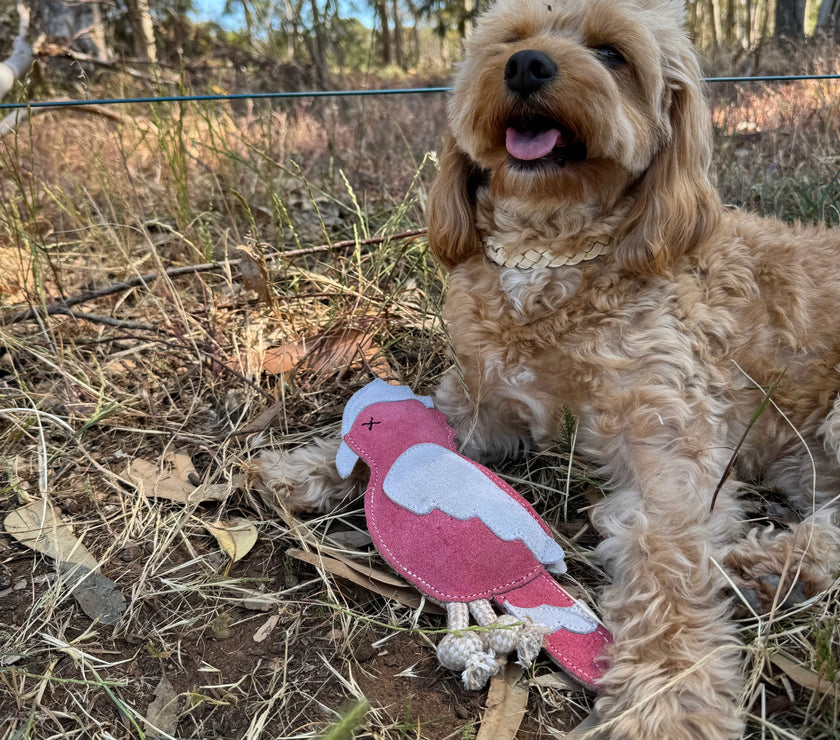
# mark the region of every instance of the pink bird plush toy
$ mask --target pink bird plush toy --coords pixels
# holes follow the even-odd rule
[[[446,606],[449,632],[437,647],[438,660],[444,667],[461,672],[466,689],[479,689],[497,672],[506,654],[516,650],[520,664],[531,665],[541,648],[574,679],[589,688],[595,688],[603,667],[598,658],[611,637],[583,603],[574,599],[549,575],[566,573],[563,551],[552,538],[548,527],[525,499],[489,470],[456,452],[453,430],[428,397],[420,397],[404,386],[391,386],[378,378],[353,395],[345,408],[342,425],[343,440],[336,459],[339,474],[348,478],[360,456],[370,467],[370,479],[365,495],[365,512],[373,542],[390,565],[429,598]],[[469,629],[470,612],[482,629]],[[498,617],[491,600],[506,613]]]

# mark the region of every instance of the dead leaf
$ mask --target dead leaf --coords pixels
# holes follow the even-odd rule
[[[336,557],[290,548],[286,554],[297,559],[322,568],[326,571],[411,608],[419,608],[422,598],[416,590],[403,581],[389,574],[356,562],[352,566]],[[426,600],[423,606],[423,612],[433,614],[445,614],[444,608]]]
[[[275,426],[279,426],[283,419],[284,412],[286,405],[284,401],[280,401],[273,404],[259,414],[253,419],[233,432],[233,434],[238,436],[261,432]]]
[[[268,268],[264,256],[251,246],[240,245],[236,249],[240,259],[239,268],[243,284],[246,289],[256,291],[260,301],[271,307],[275,305],[275,299],[270,286],[270,278]]]
[[[509,662],[501,672],[492,677],[486,702],[486,706],[476,740],[514,740],[525,714],[528,696],[527,683],[520,680],[523,674],[522,668]]]
[[[360,550],[367,547],[372,544],[372,537],[367,531],[359,530],[344,530],[346,531],[331,532],[328,537],[329,541],[340,547],[353,550]]]
[[[266,639],[276,626],[280,618],[278,614],[274,614],[267,619],[266,622],[261,625],[254,634],[252,639],[256,642],[262,642]]]
[[[209,483],[200,483],[189,495],[187,500],[191,503],[198,503],[208,501],[222,501],[227,498],[235,486],[224,483],[213,484]]]
[[[388,377],[394,375],[393,370],[382,355],[379,347],[375,344],[372,336],[359,329],[345,328],[328,331],[281,346],[268,348],[262,353],[252,352],[251,365],[257,367],[270,374],[283,375],[297,369],[309,370],[319,377],[326,377],[343,373],[356,363],[366,362],[378,377]]]
[[[812,692],[817,692],[824,695],[831,696],[836,700],[840,698],[840,685],[806,667],[787,654],[780,652],[770,654],[769,660],[786,674],[790,678],[798,684]]]
[[[252,365],[259,367],[265,372],[270,374],[283,375],[290,372],[303,362],[307,354],[307,348],[312,340],[302,339],[295,342],[286,344],[279,347],[268,347],[262,354],[256,351],[252,352]]]
[[[97,561],[74,534],[72,526],[68,523],[62,522],[55,514],[51,505],[45,500],[36,500],[9,513],[4,522],[5,530],[24,545],[57,561],[81,565],[91,570],[98,568]]]
[[[233,517],[227,521],[218,520],[212,523],[204,523],[205,528],[214,536],[220,546],[229,556],[233,562],[237,562],[251,550],[258,538],[258,533],[255,525],[247,519],[240,517]]]
[[[122,475],[140,488],[145,495],[169,500],[181,503],[199,503],[205,501],[222,501],[230,494],[230,487],[226,484],[200,484],[196,486],[190,479],[198,475],[188,454],[176,453],[165,456],[160,466],[142,458],[135,459],[128,463]]]
[[[388,586],[399,588],[414,588],[408,585],[405,580],[390,571],[385,571],[374,567],[367,563],[360,562],[339,552],[328,547],[322,547],[319,552],[348,566],[363,576]]]
[[[578,691],[580,686],[563,674],[555,671],[551,671],[534,677],[529,680],[529,685],[544,688],[550,688],[560,690],[570,690]]]
[[[126,608],[126,602],[125,598],[114,581],[97,571],[88,570],[85,566],[65,563],[60,563],[59,567],[67,582],[72,590],[72,594],[82,609],[90,618],[108,625],[115,625]]]
[[[154,692],[154,698],[148,707],[145,720],[147,738],[156,740],[165,736],[173,737],[177,731],[178,722],[180,713],[180,703],[177,699],[177,694],[164,674],[160,680]]]
[[[7,515],[4,521],[5,530],[22,544],[55,560],[71,592],[84,612],[93,619],[109,625],[116,624],[126,607],[125,599],[115,582],[100,573],[97,561],[74,534],[72,526],[60,520],[47,500],[37,500],[17,509]]]

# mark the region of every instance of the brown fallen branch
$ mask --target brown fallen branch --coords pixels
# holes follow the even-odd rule
[[[45,308],[31,308],[6,318],[0,319],[0,325],[9,325],[30,320],[39,315],[55,315],[66,314],[69,309],[77,305],[122,292],[154,282],[162,277],[175,278],[186,275],[220,272],[228,266],[237,267],[242,259],[232,259],[223,263],[217,262],[183,266],[169,269],[162,273],[150,273],[48,304]],[[373,237],[367,239],[338,241],[331,244],[272,253],[265,255],[266,262],[349,248],[358,245],[363,246],[382,243],[386,241],[415,238],[426,234],[426,229],[418,229],[403,232],[389,236]]]
[[[80,63],[118,71],[131,77],[157,85],[161,83],[174,88],[179,86],[178,68],[169,63],[157,61],[153,63],[148,60],[135,57],[103,58],[77,51],[66,45],[57,43],[45,39],[42,43],[37,44],[37,54],[46,57],[64,57]],[[156,67],[157,75],[141,71],[133,67],[150,66]],[[172,73],[168,77],[160,74],[161,68],[165,68]]]
[[[65,307],[58,307],[61,308],[54,313],[64,315],[79,320],[126,330],[151,332],[156,333],[162,332],[160,326],[144,322],[118,319],[113,317],[87,313],[75,312]]]
[[[127,331],[139,331],[152,333],[162,338],[154,340],[163,342],[166,346],[176,348],[183,348],[183,343],[172,343],[165,338],[175,336],[165,331],[159,326],[144,322],[117,319],[112,317],[88,313],[75,312],[65,307],[61,307],[56,313],[67,316],[75,320],[107,326]],[[277,400],[257,384],[220,360],[211,353],[197,346],[196,349],[211,365],[215,369],[230,375],[238,381],[248,386],[272,404]]]
[[[56,112],[57,108],[43,107],[37,108],[24,108],[15,110],[0,121],[0,136],[4,136],[13,132],[25,121],[39,115],[51,112]],[[100,105],[90,104],[92,105],[80,105],[64,109],[66,111],[99,116],[118,123],[124,123],[125,118],[117,112]]]

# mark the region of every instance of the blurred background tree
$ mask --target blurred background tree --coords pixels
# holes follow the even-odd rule
[[[322,88],[339,85],[348,74],[364,73],[393,78],[408,74],[444,77],[459,54],[461,39],[470,34],[476,14],[488,0],[0,0],[0,37],[6,57],[11,58],[13,43],[20,35],[18,3],[32,13],[24,38],[41,61],[64,56],[81,63],[142,65],[151,77],[162,68],[205,67],[230,65],[237,70],[258,67],[267,71],[263,87]],[[840,37],[840,0],[687,0],[688,24],[698,46],[718,69],[729,63],[729,71],[754,72],[774,61],[774,70],[803,71],[782,55],[815,39]],[[285,70],[278,78],[278,64]]]

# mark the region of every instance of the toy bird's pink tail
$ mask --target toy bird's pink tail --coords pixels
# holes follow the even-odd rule
[[[572,598],[547,572],[543,572],[540,576],[517,588],[494,597],[498,604],[510,614],[525,622],[531,622],[545,629],[543,648],[552,660],[578,682],[595,690],[605,667],[604,648],[612,639],[610,634],[583,603]]]

